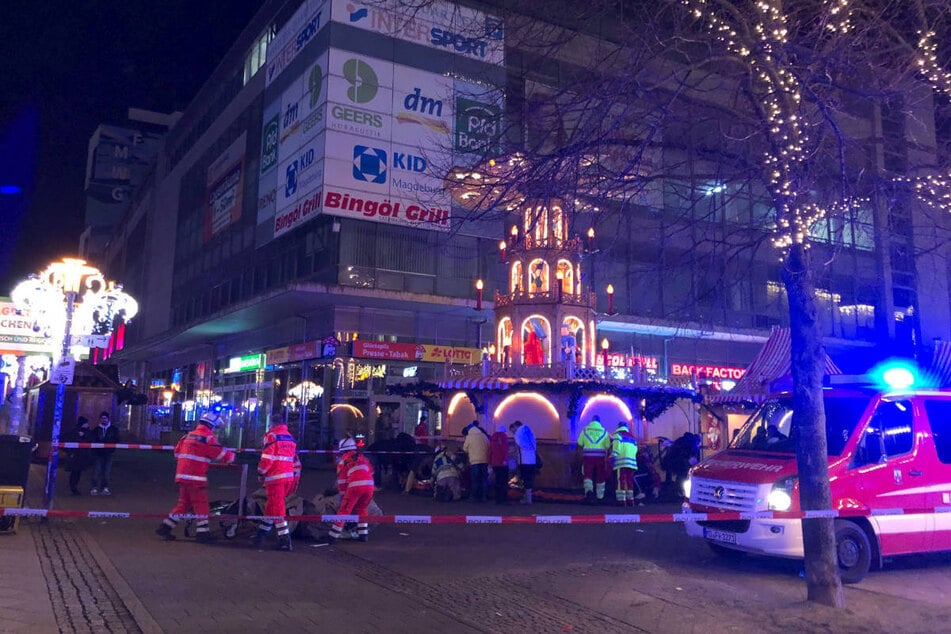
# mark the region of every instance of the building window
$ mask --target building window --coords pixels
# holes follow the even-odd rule
[[[863,206],[853,208],[841,214],[830,217],[824,217],[818,220],[810,229],[810,237],[815,241],[853,248],[865,251],[874,251],[874,231],[872,209]]]
[[[262,67],[266,64],[266,53],[268,44],[273,38],[275,34],[275,27],[272,23],[255,41],[250,48],[245,57],[243,81],[242,85],[246,85],[257,72]]]

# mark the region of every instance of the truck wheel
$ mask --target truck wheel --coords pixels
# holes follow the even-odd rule
[[[855,523],[836,519],[835,523],[836,553],[841,581],[846,584],[852,584],[860,582],[870,570],[872,554],[871,544],[865,531]]]

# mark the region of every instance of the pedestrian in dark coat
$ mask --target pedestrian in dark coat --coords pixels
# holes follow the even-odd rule
[[[77,496],[81,495],[79,488],[82,471],[91,466],[93,460],[91,450],[82,448],[69,451],[69,465],[70,473],[69,484],[72,495]],[[91,442],[92,430],[86,417],[80,416],[77,421],[77,426],[66,435],[66,440],[70,442],[85,443]]]
[[[91,495],[112,495],[109,485],[113,456],[116,448],[112,448],[101,448],[93,449],[93,462],[94,468]],[[91,442],[111,444],[119,442],[119,431],[112,423],[108,412],[103,411],[100,415],[99,426],[92,431]]]

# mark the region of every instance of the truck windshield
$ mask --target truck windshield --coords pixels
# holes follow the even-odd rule
[[[768,400],[750,417],[730,444],[730,448],[784,453],[795,453],[795,432],[792,428],[792,398]],[[828,453],[831,457],[840,455],[858,423],[869,402],[868,398],[852,397],[842,397],[834,398],[827,396],[824,400],[826,420],[826,434]]]

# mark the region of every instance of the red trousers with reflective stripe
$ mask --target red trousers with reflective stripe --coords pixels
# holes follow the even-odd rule
[[[604,484],[606,481],[606,465],[604,456],[583,456],[582,470],[583,478],[593,480],[595,484]]]
[[[294,478],[286,478],[266,483],[265,488],[267,497],[264,512],[265,515],[275,517],[284,517],[286,514],[286,508],[285,503],[286,497],[292,493],[295,482]],[[278,522],[283,520],[274,520]]]
[[[188,514],[203,515],[207,516],[209,513],[209,503],[206,483],[198,483],[194,484],[182,482],[179,483],[179,495],[178,502],[170,514]]]
[[[374,489],[372,486],[362,486],[358,487],[349,487],[344,494],[339,508],[337,513],[341,515],[365,515],[372,500]],[[342,527],[344,522],[338,522],[337,524]]]
[[[615,472],[617,479],[616,486],[617,484],[617,490],[624,491],[635,491],[634,477],[636,472],[631,468],[617,468]]]

